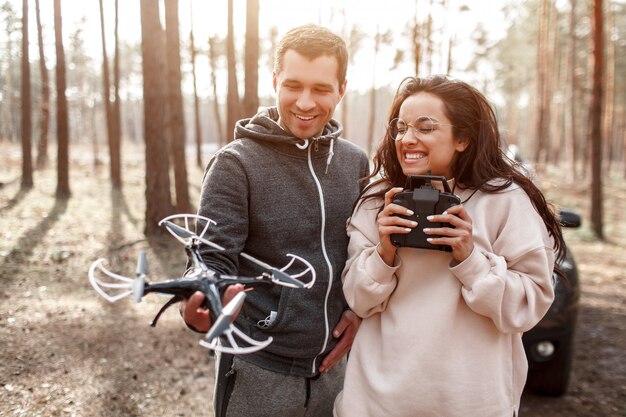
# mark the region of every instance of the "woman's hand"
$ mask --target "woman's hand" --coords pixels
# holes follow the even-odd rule
[[[452,249],[452,255],[455,260],[460,263],[469,257],[474,247],[472,228],[472,220],[463,205],[457,205],[449,208],[442,214],[429,216],[428,221],[436,223],[443,222],[448,223],[455,227],[425,228],[424,233],[431,236],[441,236],[437,237],[428,238],[428,241],[434,245],[449,245]]]
[[[393,266],[393,264],[397,248],[392,244],[390,234],[408,234],[412,229],[418,225],[417,221],[408,220],[398,216],[399,215],[409,216],[415,213],[405,207],[393,203],[394,196],[404,189],[400,187],[394,187],[385,194],[385,201],[383,210],[378,214],[377,223],[380,242],[377,248],[378,253],[387,265]]]

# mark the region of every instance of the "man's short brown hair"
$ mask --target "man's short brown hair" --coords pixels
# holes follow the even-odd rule
[[[337,78],[339,82],[339,88],[343,85],[346,79],[348,56],[348,52],[347,47],[343,39],[324,27],[313,24],[308,24],[291,29],[287,32],[276,47],[274,58],[274,71],[279,74],[282,70],[283,58],[286,52],[291,49],[304,56],[312,60],[323,55],[335,56],[338,63]]]

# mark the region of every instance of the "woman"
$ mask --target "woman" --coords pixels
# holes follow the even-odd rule
[[[505,158],[499,147],[500,139],[494,110],[482,94],[465,83],[442,76],[428,78],[407,78],[401,84],[394,99],[389,117],[389,128],[375,156],[375,169],[371,176],[381,176],[362,193],[348,225],[350,239],[348,259],[343,275],[345,295],[349,305],[363,320],[350,353],[344,389],[335,402],[335,416],[352,416],[515,416],[528,371],[521,336],[541,319],[553,300],[552,274],[555,258],[563,255],[564,244],[559,224],[540,191]],[[393,203],[394,196],[403,189],[407,175],[429,174],[445,177],[461,203],[427,220],[444,223],[445,227],[426,229],[430,244],[450,246],[451,252],[393,246],[391,234],[406,234],[426,220],[416,218],[404,207]]]

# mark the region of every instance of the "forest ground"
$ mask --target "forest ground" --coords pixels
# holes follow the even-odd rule
[[[20,191],[20,155],[18,146],[0,145],[0,416],[212,416],[213,365],[205,349],[198,345],[199,336],[183,327],[176,308],[166,311],[155,329],[147,325],[166,299],[158,296],[147,297],[138,306],[126,299],[113,305],[100,298],[87,282],[88,265],[104,256],[113,271],[133,276],[138,251],[147,250],[150,275],[153,279],[174,277],[182,272],[185,260],[183,247],[170,236],[147,239],[143,233],[145,187],[142,153],[125,150],[123,170],[124,188],[120,193],[110,190],[107,164],[94,168],[91,151],[73,149],[70,182],[73,197],[65,201],[55,200],[56,170],[54,166],[34,173],[35,187],[28,191]],[[554,398],[524,394],[520,416],[626,416],[626,252],[626,186],[621,178],[605,178],[605,242],[597,241],[589,228],[589,183],[572,181],[567,173],[551,169],[542,175],[542,184],[548,199],[579,212],[584,219],[581,229],[565,229],[566,239],[577,260],[582,286],[573,370],[569,392],[562,397]],[[202,170],[190,166],[189,177],[193,201],[197,201]]]

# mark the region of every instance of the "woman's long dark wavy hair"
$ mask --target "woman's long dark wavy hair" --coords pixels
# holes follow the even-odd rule
[[[513,183],[517,184],[526,192],[535,208],[543,220],[550,235],[554,240],[557,261],[565,257],[565,247],[559,220],[536,185],[516,167],[515,163],[507,158],[501,149],[501,140],[494,109],[482,93],[466,83],[443,75],[436,75],[426,78],[408,77],[402,81],[394,97],[387,123],[398,116],[402,103],[409,97],[418,93],[428,93],[439,97],[443,102],[445,114],[453,126],[453,136],[467,141],[467,147],[463,152],[458,153],[451,170],[456,185],[463,188],[492,193],[505,189]],[[391,187],[405,187],[406,177],[398,160],[394,138],[387,131],[374,156],[374,168],[368,179],[380,175],[381,178],[371,183],[361,195],[359,201],[375,197],[382,197]],[[374,186],[382,183],[387,185],[383,190],[376,193],[367,192]],[[494,179],[505,180],[490,183]]]

